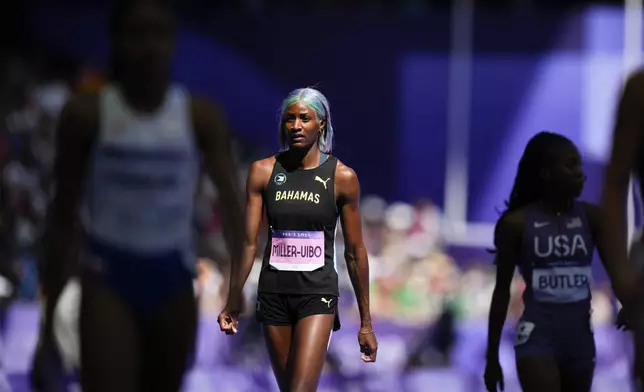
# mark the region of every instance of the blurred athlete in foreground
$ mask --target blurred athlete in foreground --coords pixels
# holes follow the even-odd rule
[[[624,307],[619,318],[626,321],[628,328],[633,330],[635,347],[635,373],[641,384],[644,379],[644,282],[642,278],[642,268],[644,264],[644,237],[629,245],[627,220],[627,202],[629,195],[629,184],[632,173],[638,177],[641,188],[644,184],[644,71],[638,71],[628,79],[622,93],[616,117],[613,138],[612,152],[606,173],[602,202],[603,220],[605,233],[606,265],[616,295]]]
[[[343,228],[346,261],[358,304],[361,320],[358,338],[362,360],[375,363],[378,346],[370,315],[369,304],[369,265],[362,235],[362,222],[359,210],[360,188],[356,173],[330,154],[333,137],[330,108],[326,98],[317,90],[310,88],[296,89],[288,95],[283,104],[279,128],[279,136],[283,150],[274,156],[256,162],[251,166],[247,182],[246,246],[242,262],[231,276],[230,302],[237,303],[254,262],[259,227],[265,210],[269,225],[269,237],[267,242],[258,286],[257,315],[262,325],[274,373],[282,392],[310,392],[316,390],[324,363],[332,331],[340,328],[337,307],[339,293],[334,244],[337,221],[339,216]],[[236,332],[239,313],[227,306],[218,319],[222,330],[229,334]]]
[[[57,154],[54,170],[55,193],[49,211],[44,243],[46,260],[43,287],[47,302],[40,344],[52,340],[54,309],[65,282],[64,261],[69,259],[69,247],[78,210],[85,197],[89,217],[84,223],[85,236],[80,257],[81,304],[80,319],[81,384],[84,392],[179,391],[195,340],[198,315],[193,286],[196,262],[193,233],[193,204],[201,163],[219,188],[225,227],[233,239],[231,249],[233,260],[238,260],[242,245],[243,220],[228,132],[218,110],[206,101],[189,96],[182,88],[171,84],[170,75],[175,33],[175,21],[167,5],[161,1],[131,0],[118,3],[110,23],[111,83],[98,94],[83,94],[71,100],[62,111],[57,132]]]

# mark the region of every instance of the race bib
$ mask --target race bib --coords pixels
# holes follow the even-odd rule
[[[526,343],[529,339],[535,327],[534,323],[526,321],[520,321],[517,325],[516,330],[515,347]]]
[[[320,231],[276,231],[272,231],[272,240],[269,264],[276,269],[286,271],[312,271],[324,266],[325,260],[324,243],[325,245],[324,232]]]
[[[581,301],[589,298],[590,292],[590,286],[592,282],[592,271],[590,266],[584,266],[582,267],[558,267],[543,269],[534,269],[532,276],[532,289],[535,300],[540,302],[563,303],[569,303]]]

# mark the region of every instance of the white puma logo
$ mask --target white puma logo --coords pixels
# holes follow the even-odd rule
[[[327,307],[330,308],[331,304],[331,303],[333,299],[329,299],[323,298],[325,297],[321,298],[321,300],[322,302],[327,304]]]
[[[329,178],[325,179],[327,180],[321,180],[323,179],[318,176],[317,175],[314,179],[314,180],[322,183],[323,184],[325,189],[327,189],[327,182],[331,179]]]

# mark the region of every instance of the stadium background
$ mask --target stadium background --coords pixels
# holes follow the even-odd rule
[[[624,73],[624,7],[567,2],[505,1],[478,2],[476,8],[450,9],[448,1],[341,1],[225,1],[214,7],[198,1],[186,2],[179,11],[181,22],[174,76],[193,92],[209,96],[222,107],[235,134],[241,182],[251,161],[275,152],[278,106],[286,93],[296,87],[317,86],[330,100],[337,132],[335,154],[357,171],[362,183],[364,224],[371,265],[372,313],[380,344],[378,364],[362,366],[356,342],[357,310],[345,269],[341,272],[343,329],[334,336],[320,391],[482,391],[487,314],[494,281],[492,258],[485,250],[491,246],[493,224],[511,188],[517,163],[527,140],[540,129],[565,133],[580,146],[589,180],[583,198],[597,202],[617,97]],[[4,13],[0,99],[0,155],[2,159],[2,180],[12,188],[11,208],[21,212],[15,235],[20,250],[17,265],[22,280],[18,302],[10,313],[3,347],[4,365],[17,391],[22,390],[35,341],[38,316],[38,290],[33,258],[51,186],[52,135],[59,110],[72,92],[99,88],[104,82],[107,48],[106,8],[96,2],[50,5],[28,2]],[[204,259],[202,322],[197,363],[186,381],[186,391],[276,391],[260,335],[252,315],[257,268],[246,286],[249,315],[242,322],[242,333],[232,339],[219,334],[216,319],[226,295],[227,262],[217,215],[217,193],[205,178],[198,197],[198,225],[204,229],[198,245]],[[628,391],[628,366],[625,336],[612,328],[614,310],[605,275],[596,261],[593,312],[598,353],[596,391]],[[511,326],[521,312],[522,280],[517,276],[505,340],[500,349],[509,392],[517,390],[514,371]]]

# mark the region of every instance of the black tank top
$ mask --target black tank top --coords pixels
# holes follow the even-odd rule
[[[277,160],[274,166],[269,183],[264,192],[263,197],[269,228],[268,238],[264,254],[258,287],[259,293],[302,294],[316,294],[339,295],[337,272],[335,266],[335,235],[338,218],[338,209],[336,203],[334,189],[335,171],[338,159],[330,155],[327,160],[315,169],[287,171]]]

